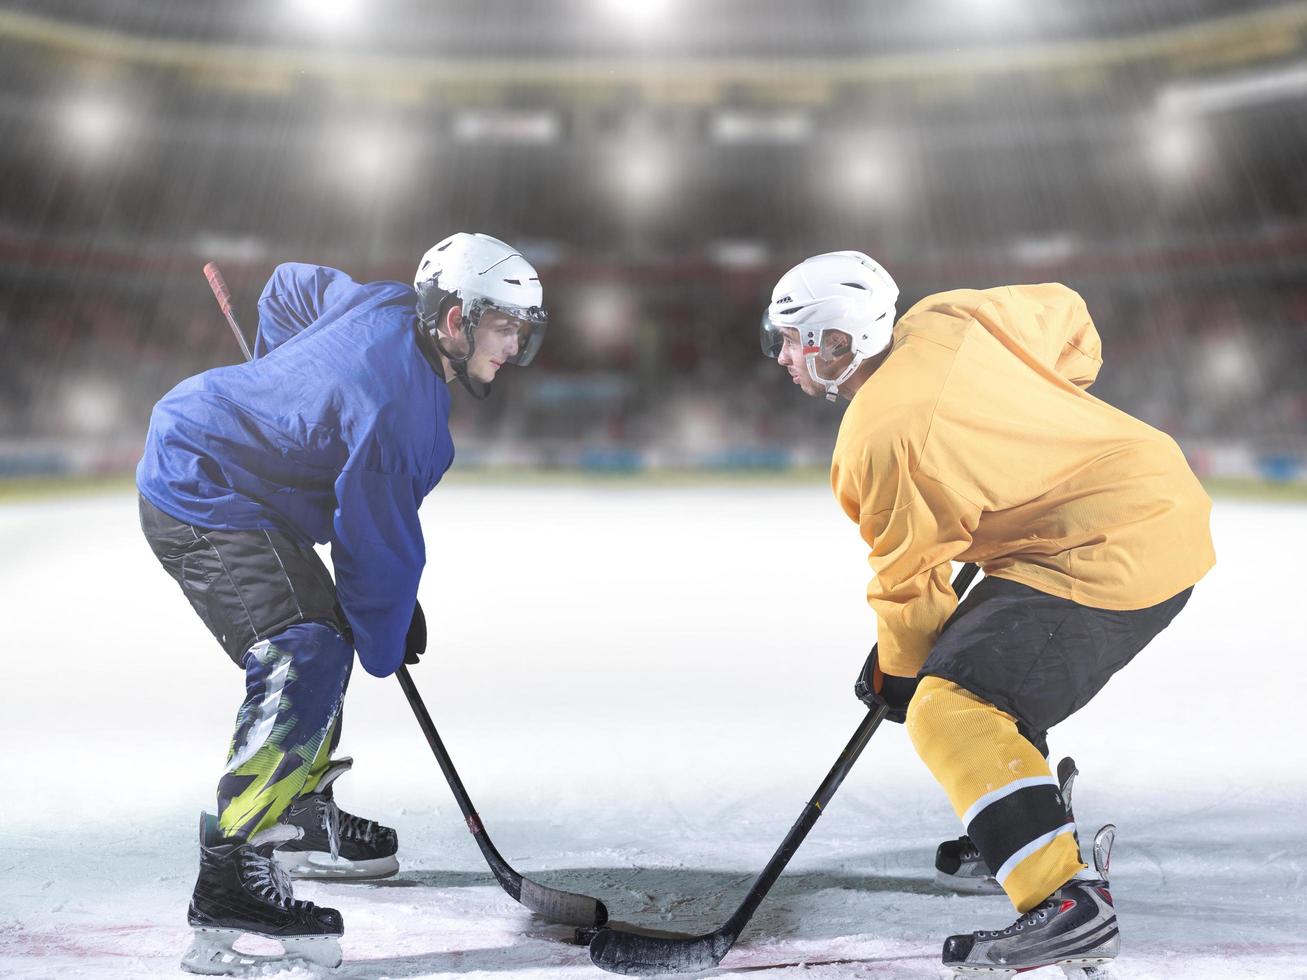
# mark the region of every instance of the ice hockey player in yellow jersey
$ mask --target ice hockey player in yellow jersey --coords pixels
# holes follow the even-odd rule
[[[960,973],[1008,974],[1055,963],[1070,972],[1096,969],[1116,956],[1120,940],[1107,875],[1112,833],[1108,827],[1096,838],[1094,871],[1083,863],[1068,800],[1073,766],[1064,759],[1063,786],[1046,761],[1046,732],[1085,704],[1179,612],[1215,559],[1209,529],[1210,502],[1172,438],[1089,394],[1102,362],[1100,339],[1081,296],[1060,283],[955,290],[926,297],[895,322],[898,287],[881,265],[858,251],[815,255],[781,277],[762,323],[763,348],[808,396],[848,399],[830,470],[834,494],[870,549],[869,604],[876,614],[877,645],[858,682],[859,697],[889,706],[889,719],[905,723],[916,751],[945,790],[967,833],[937,853],[937,877],[968,891],[1001,886],[1021,915],[1008,928],[948,937],[943,964]],[[976,562],[985,576],[960,604],[950,585],[951,562]]]

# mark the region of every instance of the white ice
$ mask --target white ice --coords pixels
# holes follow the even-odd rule
[[[432,628],[431,653],[413,673],[492,837],[512,865],[544,882],[602,897],[617,922],[695,932],[716,928],[735,907],[863,716],[850,687],[873,636],[862,594],[868,571],[856,532],[818,480],[803,486],[445,485],[423,506],[430,564],[420,593]],[[5,645],[0,718],[0,975],[33,977],[173,975],[189,938],[184,914],[196,867],[195,827],[223,763],[243,679],[207,634],[138,534],[134,495],[122,493],[0,506],[0,633]],[[1050,740],[1054,754],[1073,754],[1081,767],[1076,803],[1083,831],[1112,820],[1120,828],[1113,867],[1124,944],[1116,978],[1307,977],[1307,672],[1302,625],[1307,508],[1219,500],[1213,517],[1220,563],[1173,626]],[[344,747],[358,762],[338,789],[342,806],[398,827],[404,871],[382,885],[299,884],[298,894],[343,910],[345,977],[602,977],[582,948],[564,943],[571,930],[537,921],[493,884],[395,682],[356,672],[347,704]],[[883,727],[719,972],[723,977],[763,970],[776,977],[938,977],[941,940],[951,932],[1006,925],[1014,915],[1003,897],[951,897],[930,884],[934,844],[960,831],[948,805],[897,726]]]

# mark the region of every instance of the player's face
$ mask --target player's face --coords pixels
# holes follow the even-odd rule
[[[825,389],[812,378],[804,358],[801,344],[797,330],[785,328],[780,331],[784,342],[777,357],[777,363],[786,369],[793,381],[808,396],[825,398]]]
[[[487,309],[481,315],[475,329],[475,350],[468,364],[468,375],[475,380],[484,383],[490,383],[504,363],[520,352],[522,321],[494,309]]]

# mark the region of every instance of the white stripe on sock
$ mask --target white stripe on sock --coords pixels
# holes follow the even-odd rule
[[[995,876],[1000,885],[1005,884],[1006,880],[1019,864],[1026,858],[1061,835],[1073,833],[1074,829],[1074,824],[1067,823],[1053,831],[1047,833],[1032,841],[1011,855],[1000,868]]]
[[[1049,785],[1057,788],[1058,784],[1052,775],[1032,777],[1017,780],[981,797],[967,810],[962,819],[964,826],[968,827],[975,817],[988,806],[1023,788],[1039,785]]]

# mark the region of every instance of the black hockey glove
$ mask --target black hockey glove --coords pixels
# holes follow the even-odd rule
[[[404,663],[408,665],[416,665],[427,647],[427,630],[425,618],[420,602],[415,601],[414,612],[405,639],[405,650]]]
[[[918,681],[916,677],[901,677],[885,674],[879,667],[877,649],[873,647],[855,682],[854,690],[857,697],[871,709],[883,704],[888,707],[887,720],[901,724],[905,722],[907,708],[917,688]]]

